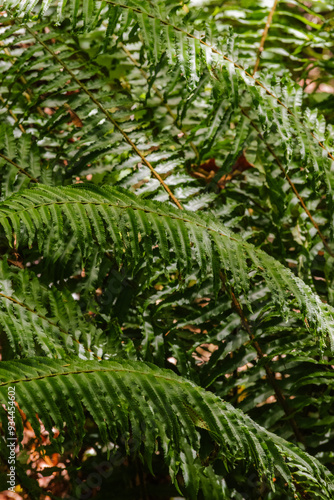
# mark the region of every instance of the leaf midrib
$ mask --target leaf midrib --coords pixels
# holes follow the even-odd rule
[[[136,374],[142,376],[153,376],[158,379],[163,379],[170,382],[174,382],[183,385],[187,385],[192,387],[197,390],[198,388],[190,383],[189,381],[180,380],[175,378],[168,377],[168,376],[155,373],[153,371],[149,372],[132,369],[122,368],[96,368],[94,369],[86,369],[66,371],[40,375],[38,376],[21,379],[12,380],[0,383],[0,387],[3,387],[9,384],[15,384],[23,382],[27,382],[60,376],[74,375],[78,374],[91,373],[101,372],[105,373],[112,372],[123,372]],[[63,365],[64,367],[67,365]]]
[[[25,212],[36,210],[39,208],[44,207],[55,205],[77,204],[86,205],[97,205],[95,206],[104,205],[114,207],[117,209],[131,209],[153,214],[157,216],[168,217],[174,220],[179,220],[187,223],[192,224],[210,231],[214,232],[231,240],[235,241],[244,246],[243,242],[218,230],[195,221],[169,213],[162,213],[149,209],[131,205],[119,205],[118,203],[106,202],[95,202],[80,200],[66,200],[62,201],[55,201],[33,205],[19,210],[15,210],[15,214],[19,214]],[[4,214],[0,219],[0,224],[2,219],[7,219],[12,216],[9,214]],[[8,207],[9,209],[12,207]]]

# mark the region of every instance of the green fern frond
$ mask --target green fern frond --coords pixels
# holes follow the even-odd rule
[[[32,141],[31,137],[24,133],[17,141],[14,137],[12,128],[4,123],[0,125],[0,164],[2,184],[1,185],[1,197],[3,199],[22,188],[27,187],[29,181],[38,182],[37,179],[41,174],[40,169],[38,149]],[[29,165],[28,169],[24,168],[27,165]],[[19,177],[19,173],[24,174]]]
[[[55,287],[43,287],[34,275],[26,270],[13,273],[5,261],[0,261],[0,324],[8,339],[15,357],[31,357],[42,353],[49,357],[63,357],[70,354],[76,354],[79,358],[90,359],[94,356],[102,357],[104,353],[104,345],[106,341],[101,338],[101,331],[95,328],[93,324],[85,321],[77,303],[69,293],[57,291]]]
[[[171,5],[166,9],[163,2],[159,2],[154,8],[147,2],[109,1],[105,3],[118,11],[120,24],[129,26],[128,17],[122,18],[122,12],[130,12],[141,28],[148,58],[154,65],[167,50],[170,61],[180,66],[184,76],[189,82],[189,92],[193,91],[203,74],[208,72],[235,109],[240,105],[245,108],[252,108],[251,118],[258,123],[265,138],[270,140],[271,135],[278,132],[283,150],[284,162],[288,164],[292,161],[301,161],[306,174],[311,180],[315,189],[321,181],[327,191],[329,206],[332,211],[334,201],[332,183],[330,177],[330,166],[334,158],[331,145],[332,135],[330,128],[324,129],[322,120],[309,119],[309,112],[301,110],[301,91],[291,79],[284,77],[280,82],[271,74],[258,80],[234,60],[233,45],[229,39],[210,43],[205,39],[205,33],[198,34],[188,29],[186,18],[180,5]],[[76,12],[68,15],[75,18],[81,8],[83,13],[90,11],[95,7],[98,16],[100,3],[92,1],[74,3]],[[20,12],[28,13],[31,7],[30,2],[20,6]],[[172,199],[173,197],[163,179],[159,180]],[[44,46],[51,52],[51,47]],[[175,14],[176,8],[180,15]],[[12,6],[18,4],[10,2]],[[175,204],[179,203],[175,197]],[[44,44],[38,36],[38,40]],[[30,30],[26,25],[25,29]]]
[[[293,490],[295,480],[300,484],[306,483],[309,491],[320,492],[325,499],[330,498],[334,488],[332,476],[313,458],[282,439],[269,433],[233,407],[188,381],[177,376],[170,371],[160,369],[152,365],[132,362],[56,361],[36,358],[31,360],[2,362],[0,368],[0,391],[2,403],[6,401],[8,387],[15,387],[16,400],[39,436],[40,430],[40,419],[52,437],[54,426],[63,434],[64,424],[73,440],[81,440],[84,433],[85,409],[99,428],[102,440],[106,443],[122,435],[136,443],[136,449],[150,466],[157,439],[161,445],[173,478],[182,469],[186,489],[191,498],[197,498],[199,484],[188,471],[198,469],[201,480],[214,488],[215,496],[219,493],[216,477],[206,473],[202,447],[196,428],[202,428],[217,445],[215,463],[220,459],[232,468],[241,461],[245,464],[245,470],[252,465],[268,480],[268,484],[273,487],[272,476],[281,475]],[[6,411],[1,407],[2,422],[6,422]],[[22,428],[19,424],[20,418],[17,414],[20,441],[22,437]],[[52,399],[43,396],[52,393]],[[139,417],[143,425],[138,425]]]
[[[127,3],[109,1],[111,5],[119,6],[123,9],[131,9],[140,20],[143,16],[150,18],[152,22],[159,21],[161,25],[159,36],[154,36],[149,39],[148,54],[155,52],[151,45],[160,42],[163,51],[168,47],[176,47],[169,56],[176,64],[177,60],[190,82],[196,83],[206,68],[227,94],[235,108],[240,104],[249,106],[249,102],[245,101],[242,95],[245,92],[251,96],[252,104],[264,133],[268,134],[272,130],[278,130],[281,134],[287,160],[291,159],[294,141],[298,140],[301,146],[300,154],[317,177],[320,172],[325,179],[330,165],[326,158],[334,159],[331,149],[327,150],[323,142],[324,137],[320,127],[315,128],[317,122],[311,122],[301,111],[301,89],[288,79],[282,80],[282,88],[280,89],[275,78],[259,81],[232,59],[230,40],[225,41],[224,51],[207,42],[205,38],[187,31],[187,27],[176,16],[162,17],[152,10],[149,14],[144,13],[141,5],[131,1]]]
[[[143,258],[149,265],[153,258],[152,241],[158,244],[157,252],[166,265],[170,262],[173,254],[177,261],[180,272],[188,273],[196,262],[200,267],[205,266],[206,272],[213,275],[216,293],[220,287],[219,278],[219,270],[224,269],[227,273],[231,284],[239,294],[243,294],[246,300],[254,275],[258,275],[265,282],[272,294],[272,300],[280,306],[285,314],[289,314],[288,299],[293,296],[309,323],[315,327],[322,342],[328,333],[333,349],[334,341],[334,325],[332,308],[320,301],[319,297],[311,292],[310,288],[277,261],[262,251],[245,242],[208,216],[199,216],[190,212],[184,212],[164,206],[157,202],[144,201],[134,195],[106,187],[96,188],[90,185],[80,185],[71,187],[55,188],[40,186],[21,192],[19,196],[14,195],[0,204],[0,222],[10,243],[14,232],[18,246],[25,241],[31,246],[36,239],[41,251],[45,237],[51,230],[55,241],[62,240],[66,235],[64,228],[64,219],[68,221],[84,258],[88,256],[92,250],[92,239],[104,250],[112,243],[114,253],[118,263],[125,261],[130,269],[134,269]]]

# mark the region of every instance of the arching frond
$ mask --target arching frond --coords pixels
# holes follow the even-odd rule
[[[329,499],[334,490],[333,479],[316,460],[282,439],[267,432],[242,413],[213,395],[168,371],[144,363],[77,361],[62,362],[36,358],[32,360],[0,363],[0,391],[2,403],[6,401],[8,387],[15,387],[16,400],[31,422],[35,432],[39,435],[40,425],[37,415],[51,435],[55,426],[62,435],[65,422],[73,440],[81,439],[84,431],[85,409],[99,428],[102,440],[106,443],[120,435],[126,436],[126,441],[132,438],[132,446],[150,464],[158,440],[170,469],[171,476],[175,478],[178,471],[182,471],[189,498],[197,498],[198,488],[209,484],[213,489],[213,498],[221,498],[222,487],[209,472],[218,460],[222,460],[226,467],[233,467],[240,461],[245,463],[245,468],[252,466],[267,478],[269,484],[273,487],[272,476],[281,475],[290,487],[294,488],[292,476],[301,484],[307,483],[308,490]],[[216,460],[205,466],[206,457],[197,431],[198,427],[211,436],[212,446],[216,443]],[[6,421],[6,411],[1,407],[2,421]],[[52,393],[52,399],[43,396]],[[197,472],[189,475],[190,470]]]
[[[328,201],[333,208],[333,191],[330,170],[331,163],[334,159],[331,144],[332,129],[325,131],[323,120],[308,111],[302,112],[302,91],[287,77],[279,81],[272,75],[260,80],[255,78],[234,59],[233,43],[226,39],[220,49],[221,40],[210,43],[205,32],[199,34],[189,29],[181,5],[178,10],[183,14],[177,16],[173,4],[167,10],[164,1],[152,7],[149,2],[138,2],[130,0],[128,2],[108,0],[105,4],[111,6],[110,13],[115,9],[120,23],[128,25],[128,15],[123,16],[124,11],[137,21],[144,39],[148,58],[155,64],[159,61],[163,53],[167,53],[171,64],[179,64],[183,75],[189,82],[191,92],[203,73],[208,70],[216,83],[228,97],[233,107],[244,106],[254,109],[252,116],[258,123],[265,135],[269,137],[272,132],[276,132],[280,135],[285,161],[290,162],[297,156],[309,173],[315,186],[322,180],[328,192]],[[76,4],[69,16],[76,21],[79,10],[85,19],[88,12],[96,10],[97,18],[90,26],[94,26],[101,12],[99,2],[91,1]],[[28,13],[36,3],[26,2],[19,7],[18,13]],[[60,2],[58,13],[63,13],[63,3]],[[9,7],[18,5],[16,1],[8,3]],[[49,6],[51,2],[46,2],[45,7]]]
[[[92,237],[102,250],[112,244],[116,259],[120,263],[125,259],[129,268],[134,269],[143,258],[150,264],[153,258],[152,241],[157,243],[156,250],[166,265],[171,260],[172,251],[181,274],[189,272],[196,262],[204,276],[208,273],[213,275],[216,293],[220,287],[219,270],[227,271],[232,287],[247,298],[253,275],[261,276],[273,295],[273,300],[288,314],[287,299],[292,295],[310,323],[315,326],[321,339],[328,333],[333,346],[333,314],[331,308],[325,304],[298,278],[267,254],[242,240],[208,216],[200,216],[190,212],[183,212],[156,202],[149,202],[123,191],[118,191],[107,187],[97,188],[90,185],[79,185],[74,187],[54,188],[40,186],[13,196],[0,204],[0,223],[11,243],[14,232],[17,244],[28,239],[29,246],[37,239],[39,247],[42,251],[45,234],[52,232],[56,241],[64,238],[64,221],[68,221],[84,258],[92,251]]]

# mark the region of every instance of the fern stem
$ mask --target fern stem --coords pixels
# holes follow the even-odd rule
[[[1,153],[0,152],[0,157],[4,159],[5,161],[9,163],[16,168],[22,173],[32,180],[31,181],[35,183],[39,183],[39,181],[28,173],[28,172],[17,164],[12,160]]]
[[[22,133],[25,133],[25,130],[23,126],[19,121],[17,117],[13,111],[10,108],[8,104],[5,104],[5,100],[3,98],[1,94],[0,96],[0,100],[4,106],[5,106],[7,110],[10,115],[18,125]]]
[[[177,116],[169,105],[164,98],[163,94],[160,91],[154,83],[152,87],[154,91],[159,98],[161,102],[165,107],[167,111],[172,118],[175,124],[184,135],[185,139],[189,136],[182,126],[178,123]],[[148,75],[141,66],[135,59],[130,52],[121,41],[118,44],[131,61],[140,71],[144,78],[148,81]],[[189,143],[195,154],[198,159],[199,157],[199,153],[194,143],[191,140]]]
[[[283,165],[273,149],[265,140],[262,134],[255,123],[251,119],[245,110],[240,106],[241,111],[247,119],[248,118],[252,126],[257,132],[259,137],[265,144],[268,150],[274,158],[279,167],[299,201],[301,205],[317,232],[329,254],[334,258],[334,254],[328,244],[318,225],[313,218],[306,205],[303,199],[300,195],[295,185],[290,178],[287,173]],[[263,50],[264,45],[272,20],[274,14],[279,0],[275,0],[272,8],[267,19],[266,25],[262,36],[259,49],[257,58],[254,69],[253,74],[255,74],[258,68],[261,54]]]
[[[274,0],[274,2],[271,10],[268,16],[264,30],[261,38],[260,45],[258,51],[257,57],[254,68],[253,72],[253,76],[257,71],[259,66],[260,60],[261,55],[263,51],[265,42],[267,37],[270,26],[272,22],[273,16],[275,12],[279,0]]]
[[[266,147],[271,154],[274,158],[277,164],[294,192],[300,203],[300,204],[312,223],[323,243],[326,249],[331,256],[334,257],[334,253],[331,249],[327,242],[325,237],[322,233],[318,225],[315,220],[314,220],[303,199],[299,193],[295,185],[287,173],[283,165],[273,149],[266,141],[262,134],[255,123],[252,120],[244,109],[240,107],[241,111],[245,117],[249,119],[251,126],[255,129],[258,134],[259,138],[263,141]]]
[[[265,369],[268,380],[274,390],[278,402],[282,408],[288,420],[298,442],[303,442],[304,440],[295,420],[292,415],[286,399],[278,384],[274,373],[267,362],[264,362],[263,365]],[[259,359],[262,360],[266,357],[259,344],[256,340],[249,323],[238,300],[231,287],[226,287],[226,277],[220,270],[220,276],[224,289],[227,290],[231,297],[234,306],[241,320],[243,327],[246,331],[255,349]]]
[[[20,210],[16,210],[16,214],[22,213],[30,210],[53,205],[69,205],[74,204],[87,205],[106,206],[125,209],[130,208],[134,210],[141,211],[145,213],[149,213],[159,215],[159,217],[167,217],[173,220],[179,220],[187,223],[191,223],[195,225],[208,231],[213,232],[229,239],[233,241],[238,241],[237,239],[216,229],[207,226],[196,221],[197,222],[192,221],[188,218],[184,216],[177,216],[174,214],[169,213],[168,215],[145,208],[134,206],[130,204],[128,205],[121,205],[121,207],[118,203],[104,202],[97,202],[91,201],[89,202],[81,200],[66,200],[64,201],[54,201],[43,203],[37,204],[32,207],[25,207]],[[3,217],[7,217],[6,215]]]
[[[76,76],[73,72],[55,53],[48,45],[44,43],[36,33],[27,26],[25,24],[25,28],[43,47],[67,72],[71,77],[89,97],[100,110],[121,134],[126,141],[141,159],[143,163],[147,166],[163,187],[168,194],[171,200],[175,203],[178,208],[182,210],[183,208],[181,204],[151,164],[145,157],[118,123],[99,101],[81,81]]]
[[[0,383],[0,387],[13,384],[20,383],[24,383],[39,380],[61,376],[64,376],[80,374],[85,374],[98,372],[107,373],[116,373],[120,372],[131,373],[149,377],[151,376],[151,373],[143,370],[138,370],[127,368],[104,368],[97,368],[96,367],[89,369],[77,369],[69,371],[57,371],[50,373],[35,376],[31,377],[26,377],[23,379],[19,379],[2,382]],[[181,385],[186,382],[180,378],[179,379],[158,373],[154,373],[155,378],[179,384]],[[69,364],[65,364],[61,366],[65,368],[69,366]],[[181,403],[186,407],[186,402]],[[187,384],[191,382],[186,381]]]
[[[214,53],[220,56],[225,60],[232,64],[233,66],[241,71],[250,78],[270,96],[281,106],[286,109],[287,113],[296,120],[299,121],[315,140],[322,149],[327,152],[327,157],[334,161],[334,157],[330,151],[319,141],[315,134],[304,125],[302,121],[298,119],[296,115],[292,112],[290,108],[286,105],[261,82],[250,73],[237,63],[216,49],[210,44],[198,37],[158,17],[146,12],[144,13],[141,9],[122,4],[109,0],[105,0],[107,4],[108,4],[125,9],[131,10],[136,13],[140,14],[144,14],[149,18],[157,20],[162,24],[171,28],[175,31],[183,34],[187,37],[195,40],[199,43],[209,48]]]

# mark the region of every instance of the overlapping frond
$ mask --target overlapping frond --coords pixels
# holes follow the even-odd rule
[[[36,178],[40,176],[40,160],[37,148],[28,134],[22,134],[19,140],[15,140],[12,128],[8,125],[2,124],[0,128],[0,157],[1,179],[2,183],[1,188],[1,197],[6,198],[14,192],[27,186],[31,182],[38,182]],[[28,169],[24,168],[28,165]]]
[[[199,190],[191,186],[183,188],[182,184],[191,184],[195,181],[179,174],[168,179],[173,170],[180,170],[180,163],[183,159],[182,143],[175,152],[174,134],[166,133],[158,147],[149,124],[149,110],[139,95],[131,95],[132,88],[119,85],[115,90],[110,91],[110,79],[106,74],[105,64],[90,63],[87,68],[87,55],[78,44],[77,40],[71,34],[64,45],[63,40],[55,43],[51,33],[44,34],[45,24],[40,22],[33,31],[26,27],[23,36],[19,29],[14,32],[11,45],[14,51],[26,56],[15,58],[8,56],[4,58],[2,78],[7,105],[7,111],[14,109],[17,113],[17,106],[29,109],[31,115],[19,113],[19,125],[28,127],[34,113],[38,113],[34,133],[40,145],[49,149],[49,154],[43,158],[44,170],[50,175],[48,180],[44,175],[43,182],[48,183],[57,183],[61,177],[65,178],[81,175],[91,175],[89,166],[93,163],[102,162],[101,168],[95,169],[94,173],[102,173],[116,170],[112,173],[114,182],[127,176],[132,172],[131,185],[138,186],[148,183],[152,174],[154,178],[149,186],[144,186],[143,190],[163,197],[164,190],[158,189],[162,185],[168,193],[164,197],[174,196],[168,186],[180,185],[182,199],[187,199]],[[147,80],[140,81],[135,73],[128,75],[136,85],[136,93],[141,86],[146,94]],[[26,62],[27,53],[20,48],[27,43],[31,44],[29,51],[29,63]],[[24,174],[24,167],[18,163],[17,170]],[[7,26],[6,32],[7,38],[11,29]],[[159,148],[159,155],[151,153]],[[100,161],[108,157],[108,164]],[[119,62],[119,57],[115,57],[115,64]],[[135,145],[140,142],[140,151]]]
[[[126,10],[139,25],[146,48],[147,58],[156,64],[160,61],[162,54],[166,53],[171,64],[180,66],[183,77],[188,80],[192,92],[204,72],[208,70],[217,85],[221,87],[235,109],[240,105],[253,108],[252,118],[258,123],[266,137],[270,138],[271,132],[279,132],[285,161],[289,163],[297,158],[312,179],[315,187],[321,179],[329,194],[328,199],[332,207],[333,199],[333,189],[330,170],[333,159],[332,150],[332,129],[326,130],[324,121],[308,111],[302,112],[302,91],[287,76],[280,80],[272,75],[257,80],[234,59],[233,40],[210,40],[207,34],[200,28],[198,33],[188,29],[187,16],[180,5],[178,10],[183,14],[178,16],[173,5],[166,8],[165,2],[158,2],[153,8],[149,2],[138,2],[131,0],[127,2],[119,1],[110,1],[106,2],[112,9],[116,9],[115,14],[122,26],[129,23],[128,16],[122,15]],[[70,17],[76,16],[79,10],[91,12],[96,2],[89,2],[90,7],[83,1],[83,5],[75,4],[76,13],[71,12]],[[20,6],[20,12],[29,12],[32,6],[30,2]],[[60,11],[64,10],[62,2]],[[97,9],[98,16],[102,10]]]
[[[118,263],[125,262],[130,269],[134,269],[144,258],[149,265],[154,255],[154,242],[158,244],[155,250],[166,265],[175,257],[181,274],[190,272],[196,261],[202,276],[212,273],[216,292],[221,288],[219,273],[220,268],[227,272],[231,284],[238,293],[243,293],[246,297],[254,274],[262,278],[273,294],[273,300],[287,313],[289,309],[287,302],[292,295],[311,325],[315,326],[321,339],[328,333],[333,346],[333,317],[331,308],[320,301],[302,281],[268,255],[242,240],[208,216],[199,216],[190,212],[182,212],[155,202],[144,201],[134,195],[106,187],[98,188],[87,184],[72,187],[54,188],[39,186],[12,196],[0,204],[0,224],[11,243],[15,234],[17,246],[25,241],[32,245],[36,239],[42,252],[45,234],[52,232],[55,245],[64,238],[64,220],[68,222],[84,258],[88,256],[92,250],[92,238],[104,251],[112,244],[113,252]]]
[[[36,358],[32,360],[0,363],[0,391],[2,403],[6,400],[8,387],[14,387],[18,404],[30,420],[36,433],[40,432],[40,419],[52,436],[54,426],[62,433],[65,421],[73,440],[82,439],[84,428],[86,409],[100,430],[101,439],[106,443],[122,434],[128,442],[131,434],[132,447],[145,458],[149,465],[158,440],[175,482],[177,472],[182,470],[186,489],[190,498],[197,498],[198,489],[205,483],[213,488],[213,498],[221,498],[222,487],[213,475],[208,473],[220,458],[227,466],[234,466],[240,461],[256,469],[268,479],[268,483],[273,486],[272,478],[279,474],[294,489],[293,477],[301,484],[307,483],[307,488],[320,498],[330,498],[334,488],[332,478],[320,463],[284,440],[269,433],[233,407],[188,381],[177,376],[170,371],[142,363],[128,362],[112,362],[76,361],[62,362]],[[197,431],[199,427],[210,435],[212,445],[216,442],[216,460],[205,464],[207,458]],[[5,409],[1,408],[2,420],[6,419]],[[52,393],[52,399],[43,396]]]
[[[68,291],[59,292],[55,287],[46,287],[41,285],[35,275],[27,270],[16,272],[11,271],[6,261],[0,261],[0,324],[7,337],[15,357],[32,357],[42,353],[49,357],[63,357],[69,354],[76,355],[84,359],[103,356],[103,348],[106,341],[101,338],[101,333],[92,323],[84,319],[77,302]]]

